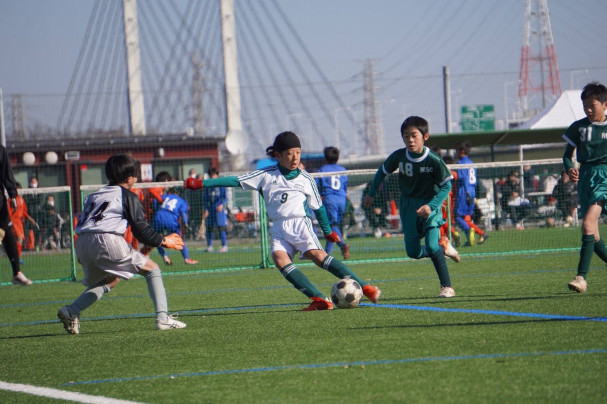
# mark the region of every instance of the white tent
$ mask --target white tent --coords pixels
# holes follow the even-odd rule
[[[581,99],[581,90],[567,90],[562,93],[560,97],[538,114],[522,125],[521,128],[531,129],[554,128],[564,128],[568,127],[575,121],[585,117]]]

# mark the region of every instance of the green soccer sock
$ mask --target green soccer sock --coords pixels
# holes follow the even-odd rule
[[[444,255],[444,251],[441,246],[434,254],[430,255],[430,257],[433,263],[439,279],[441,287],[451,287],[451,283],[447,265]]]
[[[580,251],[580,257],[578,266],[577,275],[585,278],[589,270],[591,261],[595,246],[594,235],[582,235],[582,245]]]
[[[310,298],[315,296],[320,298],[326,299],[326,296],[319,291],[301,271],[297,269],[293,263],[291,263],[279,269],[282,275],[297,289]]]
[[[594,253],[596,253],[598,257],[600,257],[606,264],[607,262],[607,247],[601,238],[598,242],[594,243]]]
[[[322,268],[328,271],[332,274],[342,280],[345,277],[349,277],[352,279],[357,281],[360,285],[362,287],[368,284],[359,277],[352,271],[342,262],[336,258],[328,255],[323,261],[322,264]]]

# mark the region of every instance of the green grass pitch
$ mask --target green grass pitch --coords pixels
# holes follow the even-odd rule
[[[57,309],[77,297],[84,288],[77,282],[38,283],[26,288],[8,286],[0,288],[0,381],[46,387],[117,399],[154,403],[220,403],[401,402],[518,403],[522,402],[607,403],[607,270],[595,256],[588,279],[590,289],[584,294],[570,293],[565,284],[574,277],[578,250],[516,255],[483,255],[491,246],[460,248],[463,258],[461,264],[448,263],[457,297],[438,300],[438,280],[430,261],[394,260],[373,263],[365,260],[392,243],[398,252],[386,252],[387,258],[403,257],[402,240],[352,240],[352,270],[383,289],[380,305],[366,304],[357,309],[322,312],[302,312],[308,301],[273,269],[214,271],[172,275],[168,267],[164,278],[171,312],[179,312],[179,318],[188,324],[187,329],[163,332],[154,331],[153,307],[143,277],[123,282],[81,316],[81,335],[67,335],[56,318]],[[336,279],[324,271],[302,263],[301,268],[327,295]],[[55,402],[47,398],[0,390],[0,403]],[[203,269],[208,256],[191,250]],[[239,253],[236,245],[229,254],[232,260]]]

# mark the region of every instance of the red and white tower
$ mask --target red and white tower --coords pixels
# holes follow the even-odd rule
[[[523,26],[523,36],[521,52],[518,96],[523,115],[529,115],[533,109],[544,109],[548,102],[557,98],[562,92],[556,54],[551,27],[549,13],[546,0],[525,0],[525,10]]]

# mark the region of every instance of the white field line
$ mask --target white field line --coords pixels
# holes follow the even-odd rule
[[[75,392],[43,387],[38,387],[30,385],[11,383],[0,381],[0,390],[4,390],[16,392],[57,399],[82,403],[93,404],[142,404],[138,402],[91,395]]]

